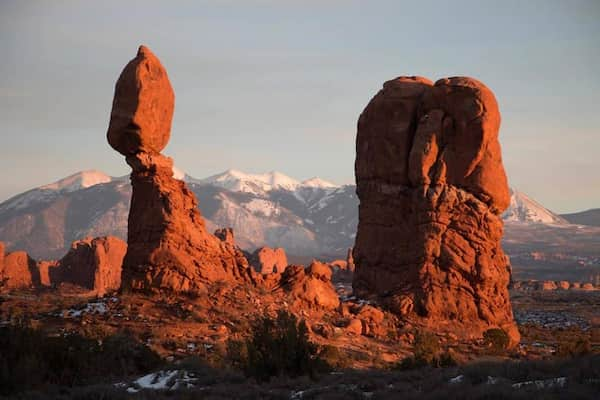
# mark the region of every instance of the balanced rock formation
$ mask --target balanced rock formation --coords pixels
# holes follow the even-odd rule
[[[88,238],[73,242],[69,251],[57,264],[54,268],[49,269],[50,284],[71,283],[94,291],[100,296],[119,289],[121,284],[121,272],[123,259],[127,250],[127,244],[119,238],[108,236],[110,237]]]
[[[284,248],[259,247],[261,248],[256,249],[249,258],[249,263],[259,272],[263,274],[278,273],[283,273],[288,265],[287,257]]]
[[[165,69],[157,58],[148,48],[141,46],[136,57],[127,64],[116,83],[115,93],[107,136],[109,144],[117,151],[124,155],[132,170],[130,177],[133,191],[128,222],[127,252],[123,263],[122,282],[124,288],[131,289],[185,291],[197,292],[205,290],[208,283],[218,281],[247,280],[250,274],[245,261],[230,243],[224,242],[207,232],[203,218],[198,210],[196,198],[184,182],[173,178],[172,160],[160,153],[168,143],[174,106],[174,94]]]
[[[25,251],[17,251],[5,254],[5,245],[0,241],[0,289],[13,289],[31,287],[40,285],[40,276],[36,261],[31,258]]]
[[[356,267],[353,284],[357,296],[372,298],[382,303],[395,313],[433,330],[457,334],[463,337],[479,337],[488,328],[499,327],[507,331],[514,345],[520,339],[513,317],[508,291],[511,269],[500,245],[503,229],[500,213],[508,206],[510,197],[498,139],[500,116],[495,96],[485,85],[475,79],[460,77],[441,79],[434,84],[424,77],[401,77],[387,82],[366,107],[358,121],[355,170],[358,196],[360,200],[358,230],[353,254]]]

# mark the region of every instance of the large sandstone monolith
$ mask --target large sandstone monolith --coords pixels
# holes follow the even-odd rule
[[[487,328],[500,327],[508,332],[514,345],[520,338],[513,318],[508,289],[511,272],[509,262],[500,245],[503,229],[500,213],[508,206],[510,197],[498,139],[500,116],[494,94],[484,85],[475,79],[460,77],[441,79],[434,84],[424,77],[401,77],[387,82],[362,113],[358,122],[355,169],[358,195],[360,200],[358,232],[354,249],[355,272],[353,286],[358,296],[376,299],[407,320],[440,332],[451,332],[462,337],[479,337]]]
[[[131,180],[133,191],[128,222],[127,252],[123,263],[122,276],[123,287],[129,289],[162,289],[180,292],[196,292],[206,290],[206,284],[217,281],[246,280],[250,274],[246,261],[232,245],[217,238],[207,232],[204,221],[197,207],[197,200],[184,182],[173,178],[173,161],[160,153],[168,143],[174,106],[174,95],[166,71],[158,59],[148,48],[141,46],[136,57],[127,64],[117,82],[107,137],[110,145],[124,156],[132,169]]]

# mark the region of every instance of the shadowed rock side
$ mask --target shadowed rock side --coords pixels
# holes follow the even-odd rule
[[[355,169],[358,195],[360,200],[358,229],[354,251],[355,272],[353,287],[357,296],[375,298],[399,315],[435,330],[452,332],[464,337],[480,336],[487,328],[500,327],[506,330],[515,344],[519,336],[513,317],[508,291],[510,264],[500,245],[503,229],[500,213],[508,206],[510,197],[498,139],[500,116],[494,95],[485,85],[473,79],[461,77],[442,79],[434,83],[422,77],[401,77],[385,83],[382,90],[370,101],[358,120]]]
[[[126,157],[126,161],[131,167],[132,198],[128,222],[127,252],[123,263],[122,282],[124,288],[137,289],[165,289],[180,292],[203,291],[207,283],[218,281],[247,280],[251,273],[245,258],[232,244],[220,240],[207,232],[204,221],[197,207],[197,200],[184,182],[173,178],[172,160],[158,153],[166,146],[169,139],[174,102],[174,95],[165,69],[148,48],[141,46],[136,57],[125,68],[117,82],[107,137],[110,145]]]

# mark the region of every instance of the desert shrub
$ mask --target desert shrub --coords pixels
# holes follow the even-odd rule
[[[577,338],[579,339],[569,342],[563,342],[559,344],[557,351],[557,355],[563,357],[577,357],[585,355],[591,353],[592,348],[590,341],[586,338]]]
[[[225,358],[228,363],[235,368],[243,370],[248,361],[247,348],[245,341],[233,340],[227,340],[226,349],[226,353]]]
[[[51,385],[71,386],[88,383],[94,380],[150,371],[161,363],[160,357],[146,347],[123,335],[110,337],[103,341],[94,340],[75,334],[63,336],[49,337],[37,330],[24,327],[9,326],[0,328],[0,396],[28,389]]]
[[[489,329],[484,332],[483,337],[485,345],[488,347],[493,354],[500,354],[504,352],[507,348],[509,343],[509,338],[507,333],[503,329],[497,328],[492,328],[494,329]]]
[[[309,341],[307,325],[303,321],[299,322],[293,314],[280,310],[276,318],[262,317],[255,321],[252,327],[252,336],[246,342],[247,359],[243,368],[246,375],[260,381],[268,381],[271,377],[283,375],[293,377],[307,375],[313,378],[320,372],[327,369],[327,365],[318,355],[318,347]]]
[[[397,369],[404,370],[420,368],[428,366],[434,367],[436,368],[453,366],[457,364],[452,355],[448,352],[442,352],[437,336],[428,332],[418,332],[415,337],[413,348],[413,356],[404,359],[394,368]]]
[[[426,332],[418,332],[415,336],[414,342],[413,353],[415,359],[423,359],[426,363],[430,363],[438,356],[440,352],[440,345],[437,336],[432,333]]]
[[[325,361],[329,365],[334,368],[339,369],[344,369],[352,367],[352,361],[350,356],[346,354],[337,347],[336,346],[326,345],[320,350],[319,357]]]

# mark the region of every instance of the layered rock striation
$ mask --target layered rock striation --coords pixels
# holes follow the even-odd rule
[[[498,140],[500,115],[494,94],[484,84],[472,78],[458,77],[442,79],[434,83],[423,77],[401,77],[387,82],[366,107],[358,121],[355,170],[358,196],[360,200],[358,230],[353,254],[356,268],[352,287],[358,296],[376,299],[400,316],[439,331],[447,331],[467,337],[476,337],[489,328],[500,327],[506,330],[514,343],[520,338],[513,318],[508,290],[511,271],[509,262],[500,245],[503,229],[500,213],[509,205],[510,195]]]
[[[148,48],[141,46],[136,57],[127,64],[117,81],[107,138],[110,145],[125,157],[132,170],[130,177],[133,191],[128,221],[127,252],[124,259],[122,273],[122,284],[125,289],[168,290],[179,292],[194,292],[206,290],[205,284],[217,281],[243,281],[249,279],[250,273],[247,262],[235,246],[208,233],[203,219],[198,209],[196,198],[183,181],[173,178],[173,161],[160,153],[168,143],[174,106],[174,94],[165,69],[157,58]]]

